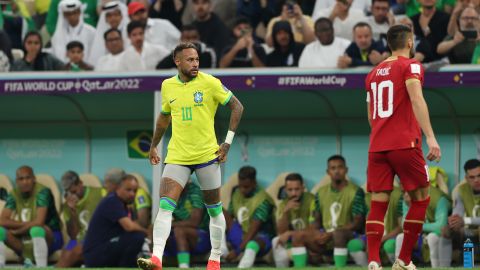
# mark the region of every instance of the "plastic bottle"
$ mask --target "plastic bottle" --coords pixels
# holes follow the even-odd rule
[[[474,266],[474,245],[472,241],[468,238],[464,243],[463,249],[464,263],[464,268],[473,268]]]

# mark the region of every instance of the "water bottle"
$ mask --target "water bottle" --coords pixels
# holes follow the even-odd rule
[[[464,268],[473,268],[474,266],[474,245],[472,241],[468,238],[464,243],[463,249],[464,263]]]

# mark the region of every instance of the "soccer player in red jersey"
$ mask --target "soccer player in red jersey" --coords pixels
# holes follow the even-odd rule
[[[368,74],[366,80],[368,111],[368,118],[371,129],[367,176],[367,190],[372,193],[371,209],[366,222],[366,230],[369,262],[368,270],[381,270],[379,253],[382,237],[384,233],[384,217],[388,207],[389,195],[393,188],[394,175],[399,176],[401,184],[413,200],[404,222],[404,238],[400,254],[393,266],[392,270],[413,270],[417,268],[411,261],[411,254],[421,232],[430,198],[428,193],[429,187],[428,168],[424,159],[421,146],[422,140],[422,130],[425,135],[429,151],[426,158],[431,161],[440,159],[441,152],[430,123],[428,109],[422,93],[422,86],[424,78],[424,72],[421,64],[412,58],[414,54],[414,37],[411,29],[404,25],[396,25],[391,27],[387,33],[387,42],[393,55],[381,63]]]

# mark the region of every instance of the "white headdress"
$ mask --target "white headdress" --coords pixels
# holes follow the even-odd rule
[[[99,20],[98,21],[95,36],[93,43],[94,45],[88,58],[88,63],[95,65],[98,61],[100,57],[108,53],[105,44],[104,33],[112,27],[106,22],[106,14],[115,10],[120,10],[122,17],[122,19],[117,29],[122,33],[122,37],[124,42],[124,46],[127,46],[128,42],[127,27],[128,23],[129,23],[128,10],[127,6],[123,3],[118,1],[110,1],[103,5]]]

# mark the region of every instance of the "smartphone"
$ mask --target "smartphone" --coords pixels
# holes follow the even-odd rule
[[[241,32],[241,36],[243,37],[246,36],[251,33],[251,30],[249,29],[245,29],[245,28],[240,31]]]
[[[478,34],[476,30],[467,30],[465,31],[461,31],[461,32],[466,39],[476,39]]]

